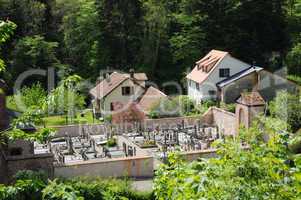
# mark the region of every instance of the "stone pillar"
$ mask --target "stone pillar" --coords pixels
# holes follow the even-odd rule
[[[256,118],[259,115],[264,113],[265,107],[265,102],[261,95],[257,92],[250,92],[246,93],[242,93],[240,98],[237,101],[236,107],[236,111],[237,129],[238,129],[242,126],[246,128],[250,128],[252,124],[252,123]]]

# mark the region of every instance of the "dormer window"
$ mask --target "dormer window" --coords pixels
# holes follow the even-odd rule
[[[129,96],[133,94],[134,93],[134,89],[135,88],[131,87],[127,86],[129,87],[122,87],[122,95],[125,96]]]
[[[219,70],[219,74],[220,78],[226,78],[230,77],[230,69],[228,68],[222,68]]]

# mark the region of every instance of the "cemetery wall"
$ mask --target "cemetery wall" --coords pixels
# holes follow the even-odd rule
[[[210,124],[215,125],[218,127],[220,133],[224,135],[235,135],[237,132],[237,125],[236,116],[235,114],[216,107],[211,107],[203,116],[203,121],[205,121]]]
[[[208,150],[201,150],[197,151],[185,152],[181,153],[181,154],[186,161],[190,162],[195,161],[200,158],[212,158],[217,156],[216,151],[216,149],[212,149]]]
[[[23,170],[44,171],[50,179],[51,177],[52,179],[54,170],[53,165],[54,160],[52,154],[41,154],[37,155],[30,155],[12,156],[8,156],[5,158],[6,162],[6,170],[7,168],[6,174],[8,181],[12,181],[13,176],[18,172],[18,171]]]
[[[133,157],[103,160],[91,160],[83,162],[65,164],[63,165],[56,165],[54,171],[55,178],[56,177],[71,178],[80,176],[93,177],[99,177],[108,178],[112,177],[117,178],[121,177],[144,178],[151,178],[154,174],[153,157],[147,156],[139,156],[137,157]]]

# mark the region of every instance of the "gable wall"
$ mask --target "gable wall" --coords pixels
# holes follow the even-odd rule
[[[203,99],[210,99],[209,90],[213,90],[217,92],[217,89],[216,84],[221,81],[225,79],[226,78],[220,78],[219,75],[219,69],[224,68],[230,68],[230,76],[231,76],[237,73],[250,67],[250,65],[232,57],[228,54],[218,65],[214,70],[209,76],[208,79],[203,82],[200,86],[199,92],[196,88],[196,84],[193,80],[192,82],[193,82],[190,87],[189,85],[189,81],[191,80],[187,80],[188,90],[188,94],[190,97],[198,102]]]
[[[263,69],[260,73],[260,77],[259,90],[260,93],[266,101],[270,101],[274,99],[277,93],[284,90],[291,93],[297,93],[299,90],[299,86],[296,84],[282,77],[264,70]]]
[[[287,91],[291,93],[294,93],[298,91],[298,86],[282,77],[271,73],[265,70],[263,70],[259,72],[260,81],[258,86],[258,90],[263,97],[266,101],[270,101],[273,100],[277,93],[283,90]],[[233,82],[233,83],[226,86],[222,89],[222,101],[226,103],[234,103],[241,93],[247,90],[248,91],[255,89],[257,86],[258,81],[257,74],[254,72]]]
[[[124,105],[128,105],[132,102],[136,100],[138,98],[144,93],[145,89],[139,86],[132,81],[132,80],[129,79],[125,81],[120,85],[113,90],[109,95],[105,97],[104,101],[102,103],[102,107],[104,111],[110,111],[110,106],[112,102],[119,102],[123,104]],[[134,87],[134,95],[130,96],[123,96],[122,93],[122,87],[126,87],[127,86]]]
[[[222,101],[226,103],[235,103],[236,100],[240,97],[241,93],[247,91],[251,91],[256,87],[257,83],[257,74],[254,72],[250,74],[235,81],[231,84],[228,85],[223,88],[222,89]]]

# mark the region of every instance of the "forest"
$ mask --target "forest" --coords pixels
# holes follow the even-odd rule
[[[199,58],[203,57],[210,49],[217,49],[228,51],[234,56],[246,62],[255,64],[273,72],[283,67],[287,67],[289,74],[301,76],[301,0],[251,0],[247,1],[243,0],[0,0],[0,19],[14,22],[17,26],[13,36],[1,46],[1,56],[7,66],[7,70],[1,74],[11,89],[17,77],[23,72],[29,69],[43,69],[54,68],[62,78],[66,77],[71,74],[76,74],[93,82],[98,78],[100,70],[110,69],[127,71],[132,68],[138,71],[147,73],[148,77],[159,85],[166,81],[175,81],[183,83],[185,75]],[[28,85],[41,78],[36,77],[26,81]]]

